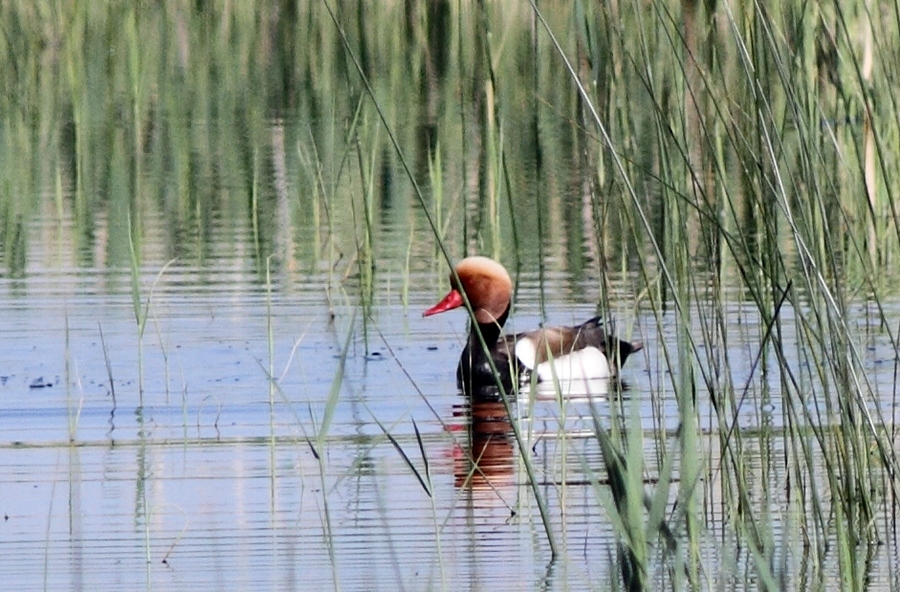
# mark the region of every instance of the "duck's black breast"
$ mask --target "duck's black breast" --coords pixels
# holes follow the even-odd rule
[[[522,368],[515,356],[512,343],[505,338],[494,341],[494,346],[490,348],[490,356],[485,355],[481,344],[469,342],[463,351],[457,370],[457,379],[459,388],[464,392],[469,394],[484,390],[497,390],[498,380],[506,391],[510,391],[517,382],[517,378],[521,372]],[[496,372],[492,369],[489,360],[493,361]]]
[[[498,381],[508,393],[514,387],[522,369],[514,351],[515,343],[514,338],[501,336],[503,325],[509,313],[509,307],[496,323],[473,325],[466,345],[461,356],[457,371],[458,388],[467,394],[477,394],[481,391],[497,391]],[[479,332],[490,350],[486,352],[479,338]],[[492,360],[496,374],[490,365]]]

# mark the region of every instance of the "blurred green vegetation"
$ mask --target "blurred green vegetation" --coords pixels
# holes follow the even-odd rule
[[[37,220],[65,222],[80,266],[128,265],[127,217],[140,238],[151,223],[161,224],[168,236],[161,237],[168,256],[202,260],[211,236],[258,224],[258,234],[234,235],[234,241],[259,241],[249,249],[262,257],[282,247],[284,256],[308,261],[322,256],[322,246],[336,240],[340,253],[353,256],[364,219],[351,215],[365,198],[355,151],[374,155],[375,226],[395,229],[402,245],[373,241],[382,256],[407,252],[410,230],[424,228],[408,187],[346,56],[333,25],[320,3],[99,3],[75,2],[9,2],[0,6],[3,38],[0,48],[2,193],[3,264],[10,275],[25,274],[30,229]],[[472,248],[499,251],[507,216],[495,174],[489,171],[481,134],[487,122],[484,74],[477,45],[469,44],[478,11],[437,2],[434,6],[343,3],[340,13],[375,87],[411,156],[422,183],[428,179],[428,161],[440,152],[448,183],[448,223],[458,228],[464,204],[474,204],[466,243]],[[528,125],[510,124],[507,139],[517,171],[525,172],[515,190],[533,199],[536,142]],[[532,105],[531,92],[519,86],[534,75],[522,71],[509,83],[509,109]],[[509,23],[515,43],[529,43],[527,12],[518,11]],[[552,100],[565,99],[563,73],[557,73]],[[570,140],[579,135],[563,115],[559,124]],[[526,220],[536,215],[530,208],[520,215]]]
[[[741,407],[770,404],[770,375],[777,375],[789,444],[782,469],[798,488],[785,508],[822,566],[835,539],[841,582],[852,588],[866,580],[856,548],[876,540],[877,509],[893,509],[898,465],[876,389],[865,379],[866,345],[846,313],[858,301],[871,303],[873,324],[897,346],[890,303],[898,298],[900,89],[900,17],[886,5],[859,0],[829,3],[784,0],[762,4],[663,0],[589,3],[578,0],[539,3],[546,26],[529,3],[445,1],[333,2],[349,44],[345,47],[324,2],[154,2],[8,0],[0,5],[0,255],[4,277],[26,276],[38,250],[74,267],[137,267],[148,258],[159,265],[174,258],[203,267],[221,245],[255,265],[262,283],[269,255],[278,265],[319,271],[340,261],[359,271],[361,291],[370,293],[379,267],[446,272],[436,246],[441,239],[455,256],[477,252],[497,257],[515,269],[553,268],[609,286],[626,276],[632,308],[645,307],[648,317],[676,316],[675,339],[662,350],[682,426],[675,449],[660,438],[658,466],[672,466],[666,454],[679,456],[678,479],[668,483],[679,497],[677,523],[689,541],[686,573],[696,582],[701,517],[713,507],[750,551],[762,581],[777,582],[779,540],[773,488],[755,492],[760,476],[743,461],[744,449],[772,450],[770,428],[744,436],[735,426]],[[712,468],[697,456],[697,392],[706,393],[715,411],[723,465]],[[732,357],[749,355],[726,348],[733,330],[758,333],[748,384],[733,384]],[[734,300],[754,304],[763,324],[749,328],[729,325],[725,303]],[[414,174],[408,178],[374,108],[379,104]],[[631,450],[621,480],[641,485],[640,455]],[[641,502],[631,490],[623,523],[640,520]],[[437,237],[426,224],[424,206],[438,223]],[[423,204],[413,190],[413,180],[426,190]],[[631,549],[634,562],[648,556],[645,549]],[[353,57],[374,91],[368,95]],[[611,438],[609,451],[629,440]]]
[[[574,63],[613,144],[601,143],[586,107],[528,4],[411,1],[380,3],[338,2],[337,14],[421,185],[432,187],[431,161],[440,162],[443,234],[454,253],[481,252],[530,265],[550,261],[579,275],[585,266],[634,269],[634,258],[656,259],[641,236],[624,232],[633,210],[612,159],[618,155],[660,242],[684,220],[691,266],[732,268],[720,259],[748,255],[765,267],[765,251],[757,250],[768,225],[781,251],[801,257],[785,230],[786,215],[772,195],[781,193],[808,215],[811,253],[835,252],[840,269],[859,289],[875,268],[887,268],[877,279],[895,282],[892,262],[898,243],[893,199],[897,136],[896,82],[897,22],[886,13],[871,22],[871,46],[866,45],[865,3],[838,7],[786,1],[765,9],[668,2],[637,4],[552,3],[545,16]],[[432,243],[413,195],[325,7],[319,2],[100,3],[76,0],[56,2],[9,1],[0,6],[0,222],[3,266],[11,276],[24,274],[35,220],[65,221],[79,266],[128,265],[127,216],[141,241],[150,219],[164,229],[165,258],[204,259],[210,238],[256,225],[257,230],[231,239],[256,241],[250,252],[310,262],[339,253],[354,257],[367,219],[352,214],[370,207],[375,257],[393,259],[407,252],[413,235],[414,261],[431,259]],[[372,162],[371,182],[363,182],[360,162]],[[723,229],[741,252],[723,250]],[[868,46],[873,67],[863,68]],[[874,157],[866,138],[875,133]]]

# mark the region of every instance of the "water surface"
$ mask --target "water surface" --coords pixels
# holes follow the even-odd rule
[[[698,589],[757,589],[768,570],[784,589],[830,589],[854,573],[860,588],[898,589],[893,498],[872,433],[895,440],[898,356],[889,336],[900,311],[891,226],[884,204],[870,205],[847,157],[858,151],[857,125],[816,128],[816,183],[802,177],[793,150],[802,121],[790,121],[774,162],[747,162],[744,134],[753,130],[739,92],[767,88],[774,110],[791,111],[771,79],[740,81],[749,72],[776,72],[733,62],[747,44],[731,30],[701,53],[657,44],[681,38],[681,22],[629,12],[580,15],[580,3],[547,15],[608,119],[612,147],[601,142],[568,73],[547,46],[528,5],[346,3],[338,16],[350,39],[346,46],[322,3],[131,4],[68,2],[54,10],[14,2],[0,5],[5,43],[0,50],[0,474],[0,552],[6,587],[13,590],[608,589],[621,584],[621,533],[597,431],[624,428],[646,492],[664,501],[677,549],[671,556],[654,537],[649,578],[669,588],[692,553],[701,567]],[[553,388],[522,392],[509,411],[496,400],[467,400],[455,388],[455,367],[466,334],[464,313],[420,317],[449,287],[441,241],[453,258],[482,253],[502,260],[517,283],[512,331],[609,315],[621,336],[645,343],[616,383],[562,395]],[[721,163],[710,195],[697,193],[708,171],[681,170],[684,140],[659,133],[660,126],[685,127],[682,103],[668,95],[690,84],[678,55],[722,57],[696,95],[710,94],[711,149],[702,162]],[[860,528],[872,540],[841,556],[834,516],[863,506],[831,461],[846,454],[867,459],[873,520]],[[534,492],[544,497],[559,553],[553,558]],[[823,121],[847,109],[816,88]],[[678,495],[696,492],[690,537]],[[693,449],[684,450],[683,409],[690,400]],[[819,183],[835,192],[819,205],[808,192]],[[698,478],[681,480],[683,460],[697,460]],[[765,557],[752,551],[750,526],[762,533]],[[736,474],[746,478],[746,499],[735,499]],[[351,52],[373,86],[364,92]],[[534,490],[525,471],[523,452],[535,466]],[[823,207],[821,219],[803,218],[812,203]],[[752,177],[784,169],[797,178]],[[373,105],[384,111],[398,152]],[[592,17],[609,33],[593,39]],[[513,421],[521,428],[522,447],[509,430]],[[829,374],[843,361],[853,372]]]

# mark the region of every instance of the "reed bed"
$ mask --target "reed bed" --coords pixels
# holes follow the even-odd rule
[[[621,537],[617,583],[630,590],[654,587],[717,587],[750,577],[763,589],[823,584],[834,572],[842,589],[865,588],[868,555],[882,542],[893,545],[898,492],[895,417],[884,401],[898,398],[870,379],[873,343],[887,344],[897,368],[900,225],[897,202],[900,16],[863,0],[830,5],[784,0],[766,5],[662,0],[645,3],[397,3],[327,2],[134,5],[73,0],[61,4],[7,1],[0,8],[0,259],[5,277],[21,277],[28,268],[31,220],[47,209],[56,212],[55,255],[76,265],[130,268],[139,348],[148,315],[138,281],[141,262],[209,258],[212,228],[248,233],[261,282],[270,288],[280,269],[330,267],[333,289],[353,295],[366,343],[377,306],[377,273],[386,269],[444,274],[451,259],[476,252],[497,257],[515,272],[528,268],[596,279],[599,312],[620,319],[620,330],[654,337],[659,346],[649,364],[651,389],[638,395],[654,409],[652,426],[642,423],[629,394],[592,422],[604,466],[587,466],[594,490]],[[527,431],[511,422],[551,553],[566,555],[530,457]],[[322,464],[341,373],[309,440]],[[666,430],[658,401],[669,391],[677,398],[677,430]],[[145,220],[164,216],[169,234],[163,241],[142,241]],[[422,448],[423,472],[384,427],[427,493],[433,485]],[[739,560],[710,559],[707,550],[719,543]],[[329,533],[327,495],[322,519]]]

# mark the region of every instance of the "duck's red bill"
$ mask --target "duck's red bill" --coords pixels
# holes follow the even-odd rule
[[[449,292],[440,302],[423,313],[423,317],[429,316],[457,308],[463,306],[464,302],[461,293],[457,290],[454,289]]]

